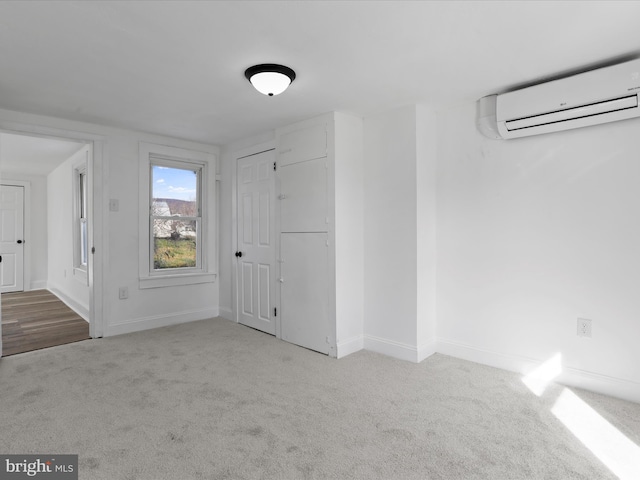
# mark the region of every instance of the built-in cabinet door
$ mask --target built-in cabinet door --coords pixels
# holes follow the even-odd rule
[[[24,195],[24,187],[20,186],[2,185],[0,189],[1,200],[0,205],[0,219],[1,225],[0,252],[1,258],[0,267],[1,293],[15,292],[24,290]]]
[[[237,257],[238,322],[271,334],[277,333],[274,316],[275,298],[274,284],[275,278],[274,264],[275,260],[275,245],[273,193],[274,187],[273,167],[275,156],[272,150],[237,160],[237,223],[238,227],[236,259]]]
[[[279,167],[280,189],[280,232],[326,232],[328,227],[327,206],[328,184],[326,158],[312,160]]]
[[[325,157],[327,156],[327,139],[326,126],[323,124],[281,135],[278,144],[278,163],[281,167],[290,164]]]
[[[280,237],[281,261],[281,334],[283,340],[323,353],[328,355],[330,346],[328,342],[331,330],[329,320],[329,275],[327,233],[282,233]]]

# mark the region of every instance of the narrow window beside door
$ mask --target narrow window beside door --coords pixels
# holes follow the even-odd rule
[[[86,269],[88,262],[88,246],[87,223],[87,184],[86,171],[84,172],[80,172],[79,177],[80,203],[79,208],[80,213],[78,218],[80,233],[80,260],[79,258],[80,267]]]
[[[84,282],[87,282],[88,254],[88,215],[89,211],[88,204],[88,185],[87,168],[86,163],[82,163],[74,168],[74,187],[73,191],[74,197],[74,275]]]

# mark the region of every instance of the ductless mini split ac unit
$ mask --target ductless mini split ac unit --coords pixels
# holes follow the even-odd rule
[[[487,96],[479,100],[477,122],[479,130],[489,138],[508,139],[560,131],[627,119],[640,116],[640,104],[638,96],[640,92],[640,58],[623,63],[536,85],[507,93]]]

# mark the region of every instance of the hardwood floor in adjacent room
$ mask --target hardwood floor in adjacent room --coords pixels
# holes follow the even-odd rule
[[[89,323],[78,315],[48,290],[36,290],[27,292],[9,293],[1,294],[2,308],[2,327],[3,357],[15,354],[89,339]]]

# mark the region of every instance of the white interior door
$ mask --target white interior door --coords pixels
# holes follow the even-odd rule
[[[274,188],[274,169],[275,155],[273,150],[238,159],[237,164],[237,223],[238,227],[236,256],[237,260],[237,306],[238,322],[273,335],[276,333],[275,316],[275,298],[274,283],[275,279],[274,214],[273,196]]]
[[[24,289],[24,187],[20,186],[2,185],[0,189],[0,220],[1,224],[0,231],[0,253],[1,257],[0,266],[0,293],[23,291]]]
[[[330,334],[329,311],[328,233],[282,233],[280,237],[281,259],[281,325],[282,339],[325,354],[329,353],[330,344],[328,338]]]

